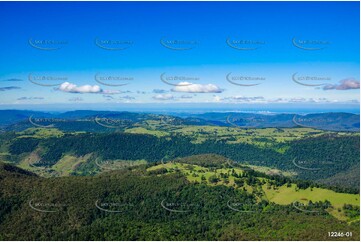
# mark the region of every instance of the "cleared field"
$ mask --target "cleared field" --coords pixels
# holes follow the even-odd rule
[[[156,130],[152,130],[141,127],[136,127],[134,128],[127,129],[123,132],[127,133],[138,134],[148,134],[153,135],[159,137],[165,136],[169,135],[169,133],[162,131]]]
[[[97,159],[96,158],[95,163],[101,170],[102,171],[107,172],[105,171],[116,170],[120,170],[125,168],[135,166],[148,164],[146,160],[105,160]]]
[[[61,176],[69,176],[71,172],[73,172],[76,168],[76,167],[82,163],[87,161],[90,158],[91,154],[89,154],[81,157],[77,157],[69,155],[66,155],[55,164],[52,168],[54,170]]]
[[[197,182],[201,183],[202,181],[202,176],[206,178],[205,182],[209,184],[208,180],[211,176],[216,175],[220,175],[221,173],[230,175],[228,177],[229,183],[225,183],[225,182],[221,180],[218,182],[214,184],[217,185],[234,185],[234,178],[231,174],[231,169],[217,169],[213,171],[212,171],[208,168],[202,167],[202,166],[186,164],[182,163],[172,163],[168,162],[170,163],[166,163],[155,166],[148,168],[148,171],[156,170],[158,169],[165,168],[169,171],[173,171],[178,170],[185,174],[188,180],[192,182]],[[238,168],[234,168],[234,171],[238,173],[238,174],[242,174],[243,172],[244,171]]]
[[[246,165],[249,167],[256,171],[257,171],[270,175],[281,175],[285,176],[290,177],[297,175],[297,173],[293,172],[286,171],[282,171],[278,169],[271,168],[263,166]]]
[[[272,189],[267,189],[267,185],[263,185],[263,189],[265,192],[266,196],[269,200],[278,204],[286,205],[292,203],[296,201],[312,201],[314,202],[319,201],[323,201],[327,200],[331,202],[332,205],[336,208],[341,208],[345,204],[359,205],[360,201],[360,195],[356,194],[338,193],[331,190],[319,188],[312,188],[302,189],[296,190],[296,185],[292,183],[292,187],[288,187],[285,185],[280,187],[276,190]]]
[[[124,132],[132,133],[149,134],[159,137],[162,136],[166,136],[170,134],[180,134],[191,137],[193,139],[192,143],[201,143],[209,139],[226,140],[228,144],[241,143],[248,143],[262,147],[267,146],[271,146],[276,143],[281,143],[307,137],[315,137],[329,133],[335,133],[335,132],[319,130],[311,128],[250,128],[230,127],[214,126],[206,125],[202,126],[194,125],[171,125],[159,122],[160,121],[148,121],[143,123],[142,127],[139,127],[128,129]],[[341,132],[337,132],[337,134],[346,136],[351,135],[357,135],[353,133]],[[284,153],[287,147],[277,148],[277,152]]]
[[[55,128],[30,128],[18,133],[20,134],[19,138],[29,137],[36,138],[44,138],[57,137],[61,137],[65,134],[63,132]]]
[[[331,190],[319,188],[313,188],[301,189],[297,190],[295,184],[292,184],[292,186],[288,187],[285,185],[277,188],[277,190],[271,189],[267,189],[267,185],[263,185],[263,189],[268,200],[275,203],[283,205],[291,204],[295,202],[300,202],[307,205],[309,201],[316,202],[321,201],[323,202],[327,200],[332,204],[332,208],[326,209],[328,213],[341,220],[349,220],[344,214],[343,207],[344,204],[349,204],[359,206],[360,202],[360,195],[356,194],[338,193]]]
[[[203,183],[214,186],[217,185],[233,186],[239,189],[245,188],[247,192],[251,193],[254,191],[260,191],[262,194],[259,199],[265,199],[271,202],[282,205],[288,205],[293,204],[296,202],[300,202],[307,205],[309,201],[316,202],[322,202],[329,201],[333,207],[327,209],[327,212],[340,220],[348,221],[348,217],[345,216],[343,208],[344,204],[349,204],[359,206],[360,202],[360,195],[358,194],[339,193],[328,189],[317,188],[297,189],[296,184],[291,184],[290,188],[285,185],[275,188],[268,188],[267,179],[263,178],[257,178],[258,180],[266,182],[266,184],[259,186],[250,186],[246,184],[240,187],[236,185],[234,181],[235,179],[231,172],[232,168],[211,170],[211,169],[195,165],[180,163],[168,163],[162,164],[148,168],[148,171],[153,171],[159,169],[166,168],[169,173],[178,170],[184,174],[190,182],[196,182]],[[224,174],[228,174],[227,182],[221,178],[217,183],[210,183],[209,178],[213,176],[221,177],[222,172]],[[262,172],[266,171],[265,167],[250,166],[251,168],[255,168]],[[243,170],[239,168],[233,168],[236,173],[242,174]]]

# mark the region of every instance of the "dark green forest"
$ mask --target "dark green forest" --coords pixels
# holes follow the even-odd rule
[[[360,162],[360,138],[350,127],[346,131],[334,131],[341,123],[329,124],[328,131],[309,128],[233,128],[222,121],[225,114],[217,114],[215,119],[206,114],[201,117],[178,118],[147,114],[123,113],[113,114],[109,113],[69,112],[59,116],[60,121],[50,128],[36,127],[17,114],[8,118],[9,123],[0,134],[0,240],[259,240],[359,240],[359,198]],[[105,117],[101,122],[113,122],[112,118],[120,118],[122,125],[115,129],[96,124],[94,116]],[[276,121],[290,127],[293,115],[278,115]],[[329,237],[329,232],[352,232],[352,237]],[[353,115],[348,123],[353,125],[356,121]],[[267,125],[271,125],[273,118],[269,117]],[[253,116],[243,115],[246,121]],[[41,125],[54,125],[50,123],[41,123]]]
[[[336,238],[340,240],[359,240],[359,224],[341,222],[324,212],[314,213],[306,213],[298,210],[290,205],[282,206],[264,201],[257,204],[254,195],[227,186],[209,186],[202,184],[191,184],[179,173],[161,175],[149,174],[141,167],[119,171],[109,172],[90,177],[80,177],[42,178],[8,164],[0,163],[0,240],[7,240],[329,240],[328,231],[349,231],[353,233],[353,238]],[[254,212],[237,212],[226,207],[229,202],[236,204],[253,205]],[[174,212],[164,209],[163,204],[172,209],[180,212]],[[322,207],[327,208],[328,204],[324,203]],[[34,207],[42,211],[37,211]]]
[[[307,138],[274,145],[279,149],[286,148],[286,152],[280,153],[273,147],[261,147],[251,144],[244,143],[230,144],[222,140],[208,140],[199,144],[192,143],[190,138],[180,135],[160,138],[151,135],[118,133],[104,134],[95,133],[75,134],[68,134],[59,138],[20,138],[9,141],[9,150],[12,155],[19,155],[39,148],[41,159],[36,165],[45,166],[50,166],[56,163],[65,154],[70,154],[81,156],[92,153],[97,157],[106,160],[122,159],[129,160],[145,159],[149,162],[158,162],[163,158],[171,159],[193,155],[212,153],[224,156],[239,163],[264,166],[297,172],[297,178],[304,180],[322,181],[339,173],[351,170],[355,173],[359,173],[358,169],[360,153],[359,149],[360,143],[358,136],[340,136],[328,134],[317,137]],[[345,191],[359,192],[359,180],[358,176],[354,179],[343,180],[338,186]],[[91,165],[95,170],[97,165],[84,164],[84,175],[91,174]],[[297,166],[296,162],[308,160],[307,168],[303,169]],[[77,169],[82,170],[82,165]]]

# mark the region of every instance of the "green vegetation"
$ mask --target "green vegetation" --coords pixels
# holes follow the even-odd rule
[[[352,232],[353,237],[339,237],[334,240],[359,240],[360,199],[359,190],[360,173],[359,168],[360,146],[359,133],[353,132],[326,131],[296,126],[288,122],[291,115],[261,116],[272,124],[274,119],[289,128],[240,128],[223,122],[224,114],[211,113],[198,117],[183,118],[160,115],[121,112],[117,113],[85,111],[76,111],[64,114],[68,119],[52,124],[52,128],[34,128],[26,121],[15,122],[4,128],[8,132],[0,133],[0,240],[329,240],[328,231]],[[330,114],[336,121],[339,116],[352,117],[343,130],[357,130],[355,115]],[[243,118],[234,120],[243,126],[252,121],[254,114],[243,114]],[[325,124],[332,130],[340,130],[341,121]],[[98,119],[104,126],[97,124],[94,120],[94,114]],[[11,122],[16,116],[9,116]]]
[[[212,185],[220,185],[229,186],[255,194],[259,201],[264,200],[282,205],[291,205],[295,202],[301,202],[306,204],[309,202],[322,202],[329,201],[332,207],[328,208],[327,212],[341,220],[350,220],[348,216],[341,210],[347,204],[359,206],[360,200],[359,194],[338,193],[334,191],[322,188],[312,186],[301,190],[298,185],[289,180],[285,180],[286,184],[278,186],[275,181],[264,176],[259,177],[251,175],[250,177],[246,174],[250,171],[248,167],[238,168],[218,169],[213,165],[217,161],[222,164],[220,157],[207,155],[203,156],[188,157],[183,159],[176,159],[183,163],[178,163],[173,161],[165,164],[160,164],[147,169],[154,172],[151,174],[162,174],[180,172],[185,175],[190,182]],[[211,164],[208,168],[193,164],[207,161]],[[154,171],[163,171],[157,173]]]
[[[160,174],[151,174],[140,166],[129,170],[113,171],[92,177],[83,177],[39,178],[28,172],[7,164],[0,163],[0,240],[7,240],[329,240],[327,231],[349,231],[353,233],[352,237],[336,239],[359,240],[359,231],[358,222],[342,222],[327,213],[309,213],[298,210],[292,205],[280,205],[263,200],[259,201],[256,194],[231,186],[190,183],[180,172]],[[349,217],[357,218],[357,207],[344,205]],[[330,205],[326,202],[318,204],[327,209]],[[241,212],[251,208],[254,212]]]
[[[63,136],[64,134],[65,133],[55,128],[30,128],[18,133],[19,134],[19,138],[24,138],[29,137],[42,139],[40,138],[47,138],[54,137],[58,138]]]
[[[194,143],[194,138],[179,134],[167,136],[161,131],[151,131],[154,133],[158,132],[157,136],[148,134],[118,133],[66,133],[61,136],[52,135],[39,138],[39,131],[34,137],[28,136],[24,137],[22,133],[5,142],[0,148],[5,154],[1,160],[21,165],[28,155],[35,152],[40,159],[33,165],[51,168],[66,155],[80,158],[90,154],[95,158],[87,160],[87,164],[78,165],[79,170],[73,170],[74,174],[90,175],[102,171],[95,165],[95,159],[114,161],[115,160],[143,160],[147,162],[158,162],[163,159],[172,159],[194,155],[212,153],[221,155],[242,164],[253,165],[256,170],[272,173],[277,173],[288,176],[293,176],[300,179],[317,181],[333,186],[340,191],[349,191],[358,192],[359,188],[359,147],[359,136],[354,134],[334,133],[319,131],[316,136],[306,136],[302,138],[298,137],[291,141],[283,142],[270,141],[260,146],[260,143],[232,143],[212,137],[200,143]],[[258,135],[276,132],[283,133],[276,129],[251,129],[241,132],[254,132]],[[352,180],[336,174],[353,172]],[[284,133],[293,133],[290,131],[284,131]],[[295,132],[302,130],[297,128]],[[333,177],[332,181],[327,179]],[[262,139],[267,139],[265,135]]]
[[[147,134],[154,135],[158,137],[167,136],[168,134],[167,132],[155,130],[151,130],[141,127],[137,127],[135,128],[127,129],[124,131],[125,133],[142,134]]]

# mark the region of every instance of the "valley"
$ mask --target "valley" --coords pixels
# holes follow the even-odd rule
[[[50,124],[55,121],[50,116],[33,125],[35,119],[12,122],[2,121],[4,131],[0,135],[0,220],[0,239],[26,238],[71,240],[163,240],[212,240],[306,239],[324,240],[328,238],[327,232],[336,228],[341,231],[352,231],[354,240],[358,240],[359,213],[359,133],[352,131],[319,129],[312,127],[242,127],[227,123],[216,125],[219,120],[206,120],[201,123],[179,117],[150,114],[126,113],[103,114],[83,112],[68,114],[71,118]],[[33,228],[25,225],[30,219],[37,231],[31,236]],[[44,221],[48,226],[46,232],[41,225]],[[343,175],[348,173],[348,180]]]

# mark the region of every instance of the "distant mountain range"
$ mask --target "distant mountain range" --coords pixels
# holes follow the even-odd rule
[[[52,121],[62,121],[63,124],[81,121],[84,125],[87,121],[87,125],[94,122],[96,118],[105,118],[111,120],[125,120],[130,124],[140,122],[147,120],[161,120],[166,119],[174,124],[183,125],[206,125],[229,126],[248,128],[258,128],[277,127],[281,128],[302,127],[306,127],[334,131],[360,131],[360,114],[344,113],[340,112],[336,113],[319,113],[303,115],[293,114],[271,114],[249,113],[225,112],[211,112],[199,114],[182,113],[175,116],[147,113],[124,112],[110,111],[102,111],[82,110],[59,113],[31,111],[23,110],[0,110],[0,128],[4,130],[22,130],[32,126],[32,119],[40,119],[45,125],[52,125]]]

